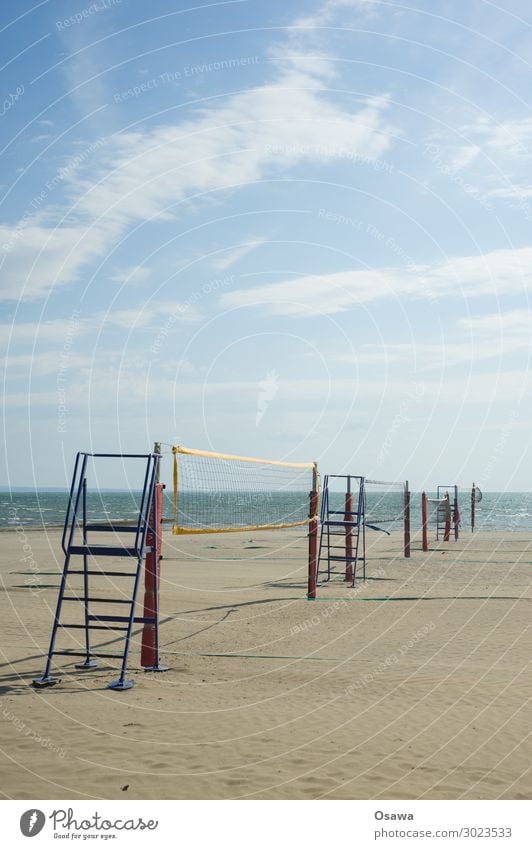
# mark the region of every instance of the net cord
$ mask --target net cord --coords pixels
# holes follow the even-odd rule
[[[183,446],[173,446],[172,451],[175,457],[176,453],[194,456],[198,456],[224,460],[254,463],[262,465],[270,465],[287,468],[312,469],[316,466],[314,462],[295,462],[268,460],[248,457],[244,456],[227,454],[187,448]]]
[[[309,525],[310,517],[301,521],[289,523],[271,524],[240,526],[228,528],[188,528],[174,524],[173,531],[173,535],[188,535],[193,534],[198,535],[202,534],[247,532],[263,530],[268,530],[285,529]]]
[[[377,480],[371,479],[365,479],[365,485],[369,484],[372,485],[376,485],[391,486],[404,489],[406,488],[404,482],[400,482],[394,481],[395,482]]]

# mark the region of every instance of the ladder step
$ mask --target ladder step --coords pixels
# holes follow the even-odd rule
[[[86,572],[83,570],[72,570],[68,569],[68,575],[90,575],[108,577],[136,577],[136,573],[128,572],[114,571],[92,570],[87,570]]]
[[[323,525],[332,526],[339,526],[346,527],[344,526],[352,527],[356,527],[360,524],[356,521],[352,521],[348,520],[344,521],[334,520],[327,520],[323,522]]]
[[[140,528],[135,525],[125,525],[115,524],[111,523],[90,523],[85,526],[87,531],[104,532],[115,532],[136,533],[138,529],[142,534],[143,527],[141,524]]]
[[[328,570],[324,568],[325,569],[321,570],[322,572],[328,575],[340,575],[344,576],[345,574],[345,570],[338,570],[332,569]],[[324,579],[327,580],[327,578]]]
[[[359,512],[355,511],[335,510],[329,510],[327,515],[342,515],[342,516],[346,515],[357,516]]]
[[[131,605],[133,603],[131,599],[116,599],[108,598],[92,597],[88,597],[86,601],[92,603],[108,603],[123,604],[127,604]],[[86,602],[84,597],[70,597],[64,596],[62,601],[82,602]]]
[[[108,622],[122,622],[127,623],[131,620],[129,616],[94,615],[90,615],[87,617],[89,621]],[[132,621],[135,623],[155,623],[155,617],[134,617]]]
[[[52,655],[57,655],[77,657],[86,657],[86,652],[82,652],[65,650],[52,651]],[[108,658],[123,659],[123,653],[118,654],[112,653],[103,653],[95,652],[91,650],[90,655],[96,657],[104,658]]]
[[[110,546],[74,545],[69,548],[69,554],[84,554],[96,556],[126,556],[139,558],[141,555],[139,551],[134,547]],[[149,549],[145,549],[147,552]]]
[[[331,540],[337,539],[345,542],[346,538],[346,534],[337,532],[328,532],[326,537]],[[354,544],[360,535],[355,532],[351,532],[351,538]]]
[[[353,562],[358,559],[359,560],[361,560],[361,558],[356,558],[355,555],[348,556],[342,555],[344,556],[336,555],[330,555],[327,559],[331,561],[338,561],[347,562],[345,561]]]
[[[89,630],[103,630],[110,631],[108,630],[121,631],[128,631],[127,627],[116,627],[100,625],[92,625],[90,624],[87,626]],[[66,624],[58,623],[58,628],[69,629],[85,629],[86,626],[83,624]]]

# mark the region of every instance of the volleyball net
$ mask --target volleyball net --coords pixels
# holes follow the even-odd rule
[[[173,534],[198,534],[291,528],[306,525],[312,519],[317,517],[318,504],[309,505],[311,493],[318,493],[319,478],[316,464],[267,460],[191,449],[176,445],[172,449],[174,460],[174,505]]]
[[[367,526],[377,526],[396,523],[404,521],[407,504],[408,485],[404,482],[389,482],[364,478],[365,502],[365,522]]]
[[[410,557],[411,542],[410,527],[410,493],[408,481],[384,481],[368,478],[364,478],[364,523],[366,527],[389,534],[393,531],[402,529],[403,539],[404,557]]]

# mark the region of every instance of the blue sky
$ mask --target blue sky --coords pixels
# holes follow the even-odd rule
[[[64,484],[76,450],[148,450],[156,439],[225,452],[319,461],[323,472],[363,474],[388,480],[409,478],[414,488],[475,480],[486,489],[530,489],[531,388],[532,147],[532,11],[522,0],[415,3],[339,0],[283,3],[254,0],[203,4],[98,0],[92,3],[46,2],[6,4],[0,14],[2,55],[0,265],[5,412],[2,484]]]

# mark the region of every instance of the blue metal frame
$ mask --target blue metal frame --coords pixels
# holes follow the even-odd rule
[[[85,477],[82,481],[82,524],[83,554],[83,573],[84,595],[83,601],[84,605],[85,631],[85,641],[86,655],[84,663],[76,664],[76,668],[80,668],[84,669],[98,667],[97,662],[91,658],[90,643],[89,609],[88,605],[89,601],[89,585],[87,545],[87,482]]]
[[[357,575],[357,565],[362,562],[362,579],[366,581],[366,568],[365,515],[365,498],[364,477],[351,475],[325,475],[324,479],[320,521],[321,525],[318,555],[318,578],[319,580],[320,564],[323,560],[327,561],[325,582],[331,580],[331,575],[335,573],[331,566],[331,562],[340,562],[347,566],[348,559],[353,567],[353,576],[351,584],[354,588]],[[331,537],[344,537],[346,525],[345,510],[331,510],[329,503],[329,483],[331,479],[340,479],[346,481],[347,491],[351,491],[351,481],[358,481],[358,495],[357,510],[353,512],[349,521],[354,532],[355,542],[352,557],[348,558],[345,554],[341,555],[332,553],[337,546],[331,543]],[[334,531],[340,529],[340,534]]]
[[[135,617],[135,608],[142,570],[146,552],[146,537],[148,532],[152,507],[154,519],[155,556],[157,557],[157,503],[155,492],[160,454],[122,454],[77,452],[61,541],[61,545],[65,558],[45,668],[42,676],[33,680],[34,687],[44,687],[56,684],[60,680],[50,675],[54,655],[82,656],[84,661],[75,667],[82,669],[91,669],[98,665],[94,657],[120,657],[122,661],[119,678],[108,685],[111,689],[128,689],[134,685],[134,681],[126,679],[126,675],[133,625],[137,623],[151,623],[155,625],[157,662],[152,671],[165,671],[167,667],[161,666],[159,660],[158,611],[158,586],[154,587],[154,618]],[[135,542],[133,547],[89,545],[87,532],[113,530],[115,526],[100,523],[88,524],[87,519],[87,486],[86,471],[89,458],[146,459],[146,464],[141,498],[136,525],[122,527],[123,531],[135,533]],[[89,575],[134,577],[131,600],[91,598],[89,594]],[[120,654],[92,652],[90,642],[90,630],[107,630],[109,626],[100,624],[105,622],[124,623],[115,629],[125,632],[124,651]],[[88,556],[133,556],[137,562],[135,572],[120,572],[89,569]],[[60,628],[84,628],[85,649],[83,653],[71,651],[59,651],[55,649],[57,633]],[[88,604],[92,602],[130,603],[129,616],[98,616],[90,614]],[[60,624],[63,600],[82,601],[84,606],[84,625],[70,624]],[[72,574],[83,575],[83,597],[64,598],[68,576]],[[83,570],[70,570],[71,557],[77,555],[83,556]],[[81,529],[82,545],[73,545],[77,528]]]

